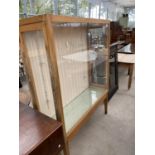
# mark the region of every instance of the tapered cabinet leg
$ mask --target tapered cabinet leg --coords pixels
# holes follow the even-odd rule
[[[69,149],[69,145],[68,141],[67,141],[63,150],[63,155],[70,155]]]
[[[106,98],[104,101],[105,113],[106,115],[108,112],[108,94]]]

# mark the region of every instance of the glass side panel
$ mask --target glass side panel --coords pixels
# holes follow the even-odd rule
[[[96,101],[102,97],[104,93],[106,93],[105,89],[99,87],[91,86],[86,89],[78,96],[72,101],[67,105],[64,108],[64,112],[66,127],[67,132],[72,128],[85,113],[91,108]]]
[[[48,62],[48,58],[47,58],[45,46],[43,32],[41,31],[30,31],[32,32],[28,32],[24,33],[24,36],[28,54],[28,57],[30,61],[30,64],[29,64],[32,70],[32,75],[34,80],[35,88],[39,102],[39,111],[49,116],[51,116],[55,114],[52,87],[50,76],[50,72]]]
[[[100,84],[104,84],[103,85],[107,83],[106,81],[107,65],[107,57],[108,53],[107,42],[107,31],[106,33],[107,26],[101,26],[103,27],[95,26],[91,26],[88,30],[88,38],[87,36],[88,42],[88,49],[95,52],[96,56],[96,58],[93,62],[89,62],[90,70],[93,74],[92,75],[91,82]]]
[[[103,95],[105,90],[104,87],[107,83],[107,67],[108,61],[107,30],[107,25],[92,24],[80,23],[59,23],[53,25],[54,32],[54,36],[56,47],[56,54],[57,58],[58,70],[60,81],[61,93],[65,116],[67,130],[71,130],[70,129],[90,107],[97,100]],[[71,111],[72,107],[76,108],[77,105],[77,113]],[[95,86],[95,90],[93,92],[92,86]],[[94,96],[92,92],[96,93],[96,97]],[[81,107],[81,112],[79,111]]]

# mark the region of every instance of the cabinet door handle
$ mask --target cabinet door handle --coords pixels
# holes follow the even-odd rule
[[[61,146],[61,144],[59,144],[58,147],[59,149]]]

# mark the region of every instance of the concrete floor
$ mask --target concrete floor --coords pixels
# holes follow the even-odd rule
[[[109,107],[108,114],[104,116],[104,106],[100,105],[89,121],[83,127],[70,144],[70,149],[71,155],[134,155],[135,153],[135,104],[135,91],[134,76],[133,79],[132,86],[130,90],[127,90],[127,83],[128,81],[127,70],[122,68],[119,68],[119,89],[109,102]]]

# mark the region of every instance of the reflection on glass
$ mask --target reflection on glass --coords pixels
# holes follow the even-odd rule
[[[105,30],[102,26],[101,28],[95,28],[89,29],[88,36],[88,43],[89,49],[93,49],[96,53],[96,59],[93,63],[89,64],[92,66],[92,82],[100,84],[104,84],[105,82],[106,75],[105,77],[106,68],[104,67],[106,67],[105,62],[106,58],[105,54],[107,49],[106,48],[106,39]]]

